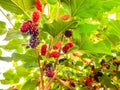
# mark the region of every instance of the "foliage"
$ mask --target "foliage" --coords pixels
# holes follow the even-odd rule
[[[13,85],[19,89],[17,90],[34,90],[38,89],[43,90],[74,90],[98,90],[101,88],[113,90],[119,90],[120,86],[120,26],[120,11],[119,13],[120,7],[120,0],[36,0],[41,2],[43,11],[40,11],[40,19],[37,23],[37,27],[39,31],[39,36],[37,36],[41,42],[35,48],[31,48],[28,44],[30,37],[31,33],[28,32],[24,33],[20,32],[20,28],[24,21],[28,20],[32,21],[31,17],[32,13],[36,10],[36,5],[35,0],[0,0],[0,6],[7,11],[11,12],[10,16],[14,18],[9,18],[6,15],[6,18],[10,21],[14,19],[15,21],[12,28],[8,29],[5,22],[0,21],[0,35],[6,35],[4,41],[9,42],[5,45],[0,45],[0,59],[4,61],[11,62],[13,63],[14,68],[4,72],[5,79],[0,81],[3,84],[10,84],[11,86],[9,89],[10,90]],[[12,52],[11,57],[3,57],[2,50],[4,50]],[[47,74],[45,65],[54,65],[47,67],[53,72],[51,76]],[[73,36],[67,37],[64,34],[66,30],[70,30]],[[66,46],[67,49],[64,53],[63,47],[69,42],[73,43],[73,46]],[[41,55],[41,48],[44,43],[47,49],[45,51],[43,50],[44,55]],[[57,51],[51,48],[56,44]],[[111,15],[115,15],[116,17],[110,18]],[[49,55],[54,51],[55,55]],[[55,44],[60,41],[62,43]],[[18,63],[21,62],[21,64]]]

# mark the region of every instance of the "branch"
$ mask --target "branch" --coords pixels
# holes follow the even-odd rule
[[[42,86],[42,90],[44,90],[44,78],[43,80],[44,70],[46,62],[44,61],[42,66],[41,69],[41,78]]]
[[[56,77],[57,75],[57,71],[54,76],[48,81],[44,89],[45,90],[49,90],[50,87],[53,81]]]
[[[40,68],[41,64],[40,66],[39,54],[38,56],[39,53],[37,49],[35,49],[36,57],[39,69],[40,74],[41,72],[41,66]],[[39,90],[40,90],[40,84],[37,86],[39,86]]]
[[[60,79],[58,78],[60,77],[56,77],[56,80],[64,86],[70,90],[72,90],[72,88],[63,81]]]

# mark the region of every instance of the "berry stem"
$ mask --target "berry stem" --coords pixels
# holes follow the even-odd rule
[[[57,63],[58,65],[58,58],[57,58],[54,64],[54,68],[55,70]],[[64,37],[64,35],[62,35],[61,38],[61,43],[63,41]],[[59,54],[62,48],[60,47],[59,52]],[[61,46],[62,46],[62,45],[61,44]]]
[[[35,49],[37,62],[38,62],[39,71],[41,74],[41,68],[40,65],[41,67],[39,58],[38,53],[39,53],[37,49]],[[37,86],[39,86],[39,90],[40,90],[40,84]]]
[[[43,77],[44,73],[44,69],[46,62],[44,60],[41,70],[41,78],[42,86],[42,90],[44,90],[44,81]]]
[[[60,0],[58,0],[58,6],[56,16],[56,21],[58,19],[60,10]]]
[[[42,90],[44,90],[44,82],[43,75],[44,67],[43,69],[45,62],[43,64],[41,68],[40,62],[39,53],[37,49],[35,50],[36,52],[36,56],[39,68],[40,75],[40,79],[42,84]],[[39,90],[40,90],[40,84],[39,86]]]
[[[51,47],[53,40],[53,38],[51,36],[50,40],[47,52],[47,57],[49,53],[50,50],[51,52]]]

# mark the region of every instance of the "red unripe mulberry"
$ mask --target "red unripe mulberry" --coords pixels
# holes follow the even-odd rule
[[[41,13],[42,11],[42,5],[40,1],[41,0],[36,0],[36,7]]]
[[[70,42],[66,44],[65,45],[62,49],[63,52],[66,53],[67,53],[70,48],[73,47],[73,43],[71,42]]]
[[[86,85],[92,85],[93,81],[91,77],[86,77],[85,80]]]
[[[26,21],[21,25],[20,29],[21,33],[22,31],[23,33],[28,31],[31,23],[33,22],[29,20],[27,21]]]
[[[71,15],[67,14],[62,16],[58,19],[63,20],[67,20],[71,17],[69,16]]]
[[[32,14],[32,18],[33,22],[38,22],[40,18],[40,16],[39,11],[34,11]]]
[[[45,43],[43,46],[42,44],[41,51],[41,55],[45,56],[47,51],[47,45]]]
[[[60,40],[59,42],[58,42],[53,45],[53,49],[55,50],[60,48],[62,43]]]
[[[13,87],[12,85],[11,90],[19,90],[14,86]]]
[[[58,58],[60,57],[60,53],[58,52],[51,52],[50,54],[49,52],[49,56],[48,54],[49,58],[51,57]]]

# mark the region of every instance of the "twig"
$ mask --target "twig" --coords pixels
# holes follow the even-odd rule
[[[57,75],[57,71],[54,76],[49,80],[44,89],[45,90],[49,90],[50,87],[53,81],[56,77]]]
[[[44,69],[45,64],[44,66],[45,62],[43,63],[42,68],[40,64],[39,53],[37,49],[35,49],[36,53],[36,56],[39,68],[40,76],[41,83],[40,84],[42,84],[42,90],[44,90],[44,82],[43,75],[44,71],[43,73]],[[40,85],[39,86],[39,90],[40,90]]]
[[[41,68],[41,78],[42,86],[42,90],[44,90],[44,81],[43,77],[44,73],[44,70],[46,63],[44,60],[42,67]]]
[[[37,62],[38,62],[39,71],[41,74],[41,68],[40,65],[41,67],[40,62],[38,52],[38,51],[39,50],[35,49]],[[40,83],[39,85],[39,90],[40,90]]]
[[[72,88],[63,81],[60,79],[58,78],[60,77],[56,77],[56,80],[64,86],[70,90],[72,90]]]
[[[13,28],[14,26],[12,23],[2,10],[0,7],[1,14],[2,13],[3,14],[12,26]]]
[[[115,90],[119,90],[117,86],[115,84],[114,87],[117,89]]]

